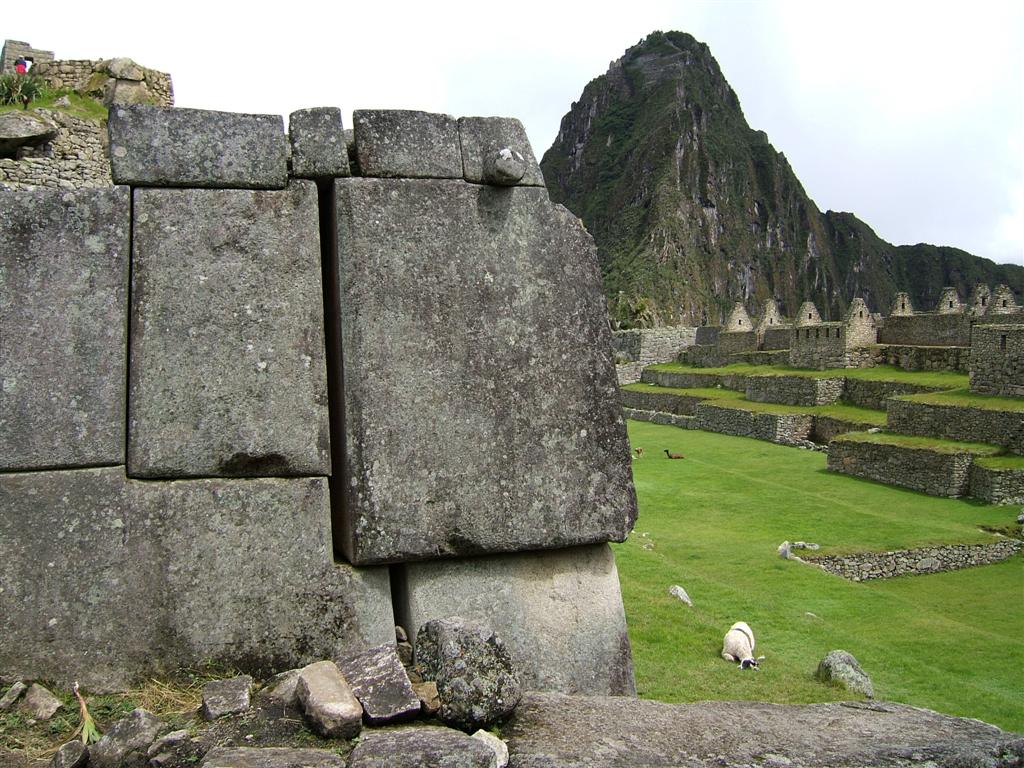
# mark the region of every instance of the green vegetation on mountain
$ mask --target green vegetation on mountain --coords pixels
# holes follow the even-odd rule
[[[897,291],[907,291],[917,308],[932,308],[945,284],[955,286],[965,298],[976,283],[1007,284],[1020,296],[1024,291],[1024,267],[995,264],[954,248],[926,245],[892,246],[850,213],[820,212],[804,190],[784,155],[774,149],[765,133],[749,128],[738,100],[706,45],[681,32],[655,32],[632,48],[603,75],[590,82],[562,120],[558,137],[541,162],[550,195],[582,218],[595,239],[613,320],[624,325],[720,322],[736,300],[744,300],[752,310],[771,297],[781,300],[783,311],[791,315],[805,298],[815,301],[824,318],[839,318],[853,296],[863,296],[874,311],[887,311]]]

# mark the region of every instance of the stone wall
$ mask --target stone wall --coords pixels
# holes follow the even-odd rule
[[[718,337],[717,347],[720,353],[724,355],[728,355],[756,350],[758,347],[758,341],[756,332],[752,330],[747,331],[734,331],[720,333]]]
[[[814,443],[826,446],[834,439],[840,435],[852,432],[863,432],[878,426],[874,424],[865,422],[858,422],[815,414],[813,428],[810,438]]]
[[[755,401],[777,403],[799,406],[812,406],[836,403],[843,396],[845,379],[839,377],[818,379],[804,376],[749,376],[746,380],[745,392],[747,399]]]
[[[878,333],[878,343],[902,346],[944,347],[966,347],[970,346],[971,326],[971,316],[962,312],[957,313],[922,313],[910,315],[887,316]]]
[[[654,411],[690,416],[695,415],[698,404],[706,399],[698,396],[688,396],[674,393],[651,391],[646,392],[637,390],[621,389],[620,394],[621,402],[625,408]]]
[[[81,188],[110,187],[111,183],[110,165],[107,155],[106,125],[57,111],[35,110],[58,126],[58,136],[40,147],[20,149],[18,159],[0,158],[0,187],[19,189],[40,187]]]
[[[774,327],[764,330],[763,339],[761,346],[763,350],[788,350],[790,345],[792,332],[789,327]]]
[[[921,448],[914,448],[892,444],[845,439],[840,436],[828,445],[828,466],[830,470],[891,485],[901,486],[936,496],[957,497],[967,495],[969,488],[969,471],[973,457],[968,453],[940,453]]]
[[[727,364],[731,362],[730,356],[720,351],[717,345],[710,346],[698,344],[688,348],[681,357],[688,364],[699,367],[719,367]]]
[[[640,381],[645,365],[642,363],[630,363],[616,364],[616,375],[618,384],[622,386]]]
[[[550,202],[519,121],[392,111],[356,112],[355,149],[364,176],[351,178],[338,109],[292,120],[292,170],[316,180],[288,177],[288,140],[280,117],[133,106],[111,110],[112,186],[104,189],[0,192],[0,380],[0,584],[0,679],[79,680],[95,691],[122,688],[144,677],[211,660],[263,675],[358,648],[395,642],[394,623],[459,612],[497,627],[533,686],[597,694],[632,693],[632,669],[617,578],[607,541],[624,539],[635,520],[636,502],[594,244],[578,220]],[[498,167],[504,147],[522,156]]]
[[[898,395],[937,391],[937,388],[900,382],[876,381],[852,378],[846,378],[845,382],[843,400],[849,404],[876,410],[886,410],[888,398]]]
[[[102,99],[107,106],[115,104],[145,103],[169,107],[174,105],[173,87],[170,74],[139,66],[128,59],[108,59],[104,60],[55,60],[39,64],[35,69],[36,73],[45,80],[50,87],[56,89],[68,89]]]
[[[972,391],[987,394],[1011,396],[1024,396],[1024,325],[1001,324],[997,325],[978,324],[974,328],[971,344],[970,361],[970,386]]]
[[[841,556],[818,556],[801,558],[831,573],[854,582],[909,575],[945,572],[1003,561],[1019,553],[1024,543],[1016,539],[1004,539],[990,544],[964,545],[947,545],[905,550],[872,553],[872,552]]]
[[[967,373],[969,369],[969,349],[965,347],[948,346],[944,347],[932,346],[906,346],[885,344],[878,347],[877,363],[896,366],[908,371],[950,371]],[[958,317],[953,315],[941,317]]]
[[[617,331],[612,334],[614,353],[623,355],[633,362],[638,362],[646,365],[674,361],[684,349],[694,344],[697,329],[693,327],[682,326],[645,329],[637,329]]]
[[[692,372],[661,371],[648,369],[643,372],[641,379],[643,382],[660,386],[686,389],[691,388],[706,388],[721,387],[741,392],[745,389],[748,376],[743,374],[709,374]]]
[[[970,471],[969,490],[971,496],[990,504],[1024,504],[1024,469],[996,469],[983,466],[976,462],[972,466]]]
[[[809,443],[813,425],[813,415],[791,414],[784,415],[749,411],[733,407],[723,407],[710,402],[705,402],[697,405],[695,426],[702,430],[730,435],[748,437],[788,445],[804,445]]]
[[[820,369],[846,367],[847,347],[844,337],[844,323],[831,322],[797,327],[791,332],[789,357],[790,365],[797,368]]]
[[[695,329],[695,336],[694,343],[698,345],[712,346],[716,344],[720,333],[722,329],[720,326],[700,326]]]
[[[1014,453],[1024,454],[1024,411],[1006,411],[950,405],[940,405],[896,398],[886,401],[888,429],[902,434],[939,437],[944,439],[984,443],[1001,446]]]
[[[686,429],[698,429],[695,417],[648,410],[629,408],[624,408],[624,414],[625,418],[634,420],[643,421],[664,425],[674,426]]]

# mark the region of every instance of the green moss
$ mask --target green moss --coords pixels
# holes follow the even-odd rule
[[[997,446],[982,443],[955,441],[931,437],[905,435],[887,432],[871,433],[849,433],[835,437],[836,441],[865,442],[901,446],[909,448],[920,448],[942,453],[970,453],[989,456],[1001,453],[1003,449]]]

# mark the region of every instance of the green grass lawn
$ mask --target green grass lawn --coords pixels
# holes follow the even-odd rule
[[[989,444],[961,441],[956,441],[928,436],[917,436],[886,432],[875,433],[857,432],[852,432],[837,436],[836,440],[855,442],[867,442],[902,446],[909,448],[922,448],[943,453],[959,453],[968,452],[986,456],[997,454],[1003,451],[1001,447]]]
[[[758,441],[639,422],[628,422],[632,444],[646,448],[648,457],[632,462],[641,512],[634,534],[615,549],[641,696],[671,701],[739,699],[802,703],[851,698],[842,691],[824,686],[812,679],[817,663],[830,649],[844,649],[854,654],[874,680],[876,696],[979,719],[1024,732],[1024,559],[950,573],[853,584],[805,564],[781,560],[775,550],[784,539],[821,543],[823,553],[909,548],[936,543],[992,541],[979,525],[1003,528],[1013,524],[1019,509],[937,498],[826,471],[824,455]],[[758,638],[758,653],[767,656],[759,672],[742,672],[719,656],[724,631],[736,620],[748,621]],[[691,609],[667,592],[674,583],[685,587],[695,604]],[[665,449],[686,454],[685,461],[656,458]]]
[[[903,399],[931,404],[967,407],[989,410],[1009,411],[1013,412],[1024,413],[1024,398],[1019,398],[981,394],[972,392],[966,388],[954,390],[939,392],[899,396],[899,399]]]
[[[802,376],[816,378],[827,378],[842,377],[861,380],[898,382],[945,389],[961,389],[969,386],[969,375],[946,371],[908,371],[895,366],[884,365],[871,368],[833,369],[820,370],[791,368],[784,366],[753,365],[746,363],[736,363],[721,367],[704,368],[678,363],[665,363],[648,366],[651,370],[684,373]]]
[[[43,108],[66,113],[81,118],[98,122],[108,119],[108,110],[99,100],[72,92],[50,91],[40,98],[32,101],[29,105],[29,112],[38,108]],[[24,111],[20,105],[0,105],[0,112],[15,111]],[[55,102],[63,96],[68,96],[69,106],[56,106]]]

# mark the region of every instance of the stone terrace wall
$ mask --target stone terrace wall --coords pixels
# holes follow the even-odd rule
[[[691,416],[695,415],[698,404],[704,401],[704,398],[671,393],[648,392],[622,389],[619,394],[624,407],[632,409],[653,411]]]
[[[931,313],[891,316],[886,317],[878,332],[878,343],[902,346],[946,347],[969,347],[971,337],[971,316],[965,313],[945,314]]]
[[[813,416],[800,414],[784,415],[748,411],[737,408],[719,406],[709,402],[705,402],[697,405],[695,426],[700,429],[730,435],[748,437],[788,445],[807,445],[813,428]]]
[[[1024,470],[1018,469],[996,469],[985,467],[975,462],[970,469],[969,492],[972,497],[990,504],[1024,504]]]
[[[758,347],[758,341],[756,331],[736,331],[734,332],[723,332],[719,334],[717,344],[720,354],[728,355],[756,350]]]
[[[695,335],[694,344],[701,345],[712,346],[716,344],[721,330],[721,326],[700,326],[695,329]]]
[[[597,694],[634,693],[622,598],[607,541],[624,539],[635,519],[636,504],[594,243],[578,220],[550,201],[519,121],[392,111],[356,112],[355,149],[363,177],[351,178],[339,110],[321,109],[291,116],[292,178],[282,118],[136,106],[114,108],[110,121],[113,188],[0,192],[0,380],[0,541],[0,679],[78,680],[97,692],[122,687],[143,677],[211,659],[261,675],[395,639],[394,622],[446,615],[469,615],[499,628],[531,686]]]
[[[762,350],[785,350],[790,348],[792,330],[788,327],[777,327],[766,330],[763,335]]]
[[[886,402],[888,430],[909,435],[931,436],[954,440],[986,443],[1003,447],[1015,453],[1024,454],[1024,413],[947,405],[939,405],[900,399],[891,399]]]
[[[743,374],[712,374],[648,370],[644,371],[641,380],[646,383],[667,387],[682,388],[705,388],[722,387],[739,391],[744,391],[748,376]]]
[[[979,325],[975,326],[971,344],[970,363],[970,385],[972,390],[979,393],[1012,396],[1024,396],[1024,325]]]
[[[852,440],[845,440],[840,437],[828,445],[828,468],[833,471],[873,480],[890,485],[897,485],[937,496],[958,497],[967,495],[969,487],[969,471],[973,457],[968,453],[940,453],[927,450],[896,445]]]
[[[112,184],[107,150],[106,126],[57,111],[37,110],[59,127],[58,136],[41,147],[19,150],[20,159],[0,158],[0,187],[17,188],[49,187],[72,188],[108,187]]]
[[[991,544],[963,545],[950,545],[874,553],[861,553],[843,556],[818,556],[801,558],[831,573],[854,582],[909,575],[944,572],[1003,561],[1018,553],[1024,544],[1018,539],[1004,539]]]
[[[845,383],[843,400],[849,404],[876,410],[886,410],[888,398],[898,395],[937,391],[937,388],[899,382],[875,381],[850,378],[846,378]]]
[[[810,438],[814,443],[827,446],[831,441],[840,435],[852,432],[864,432],[878,425],[865,422],[856,422],[815,414],[814,419],[814,426]]]
[[[836,403],[843,396],[845,380],[840,377],[818,379],[802,376],[751,376],[747,378],[745,391],[747,399],[756,401],[778,403],[799,406],[812,406]]]
[[[795,328],[791,333],[789,360],[791,366],[799,368],[821,369],[845,367],[847,359],[847,347],[843,337],[844,323],[823,323],[822,324]]]

